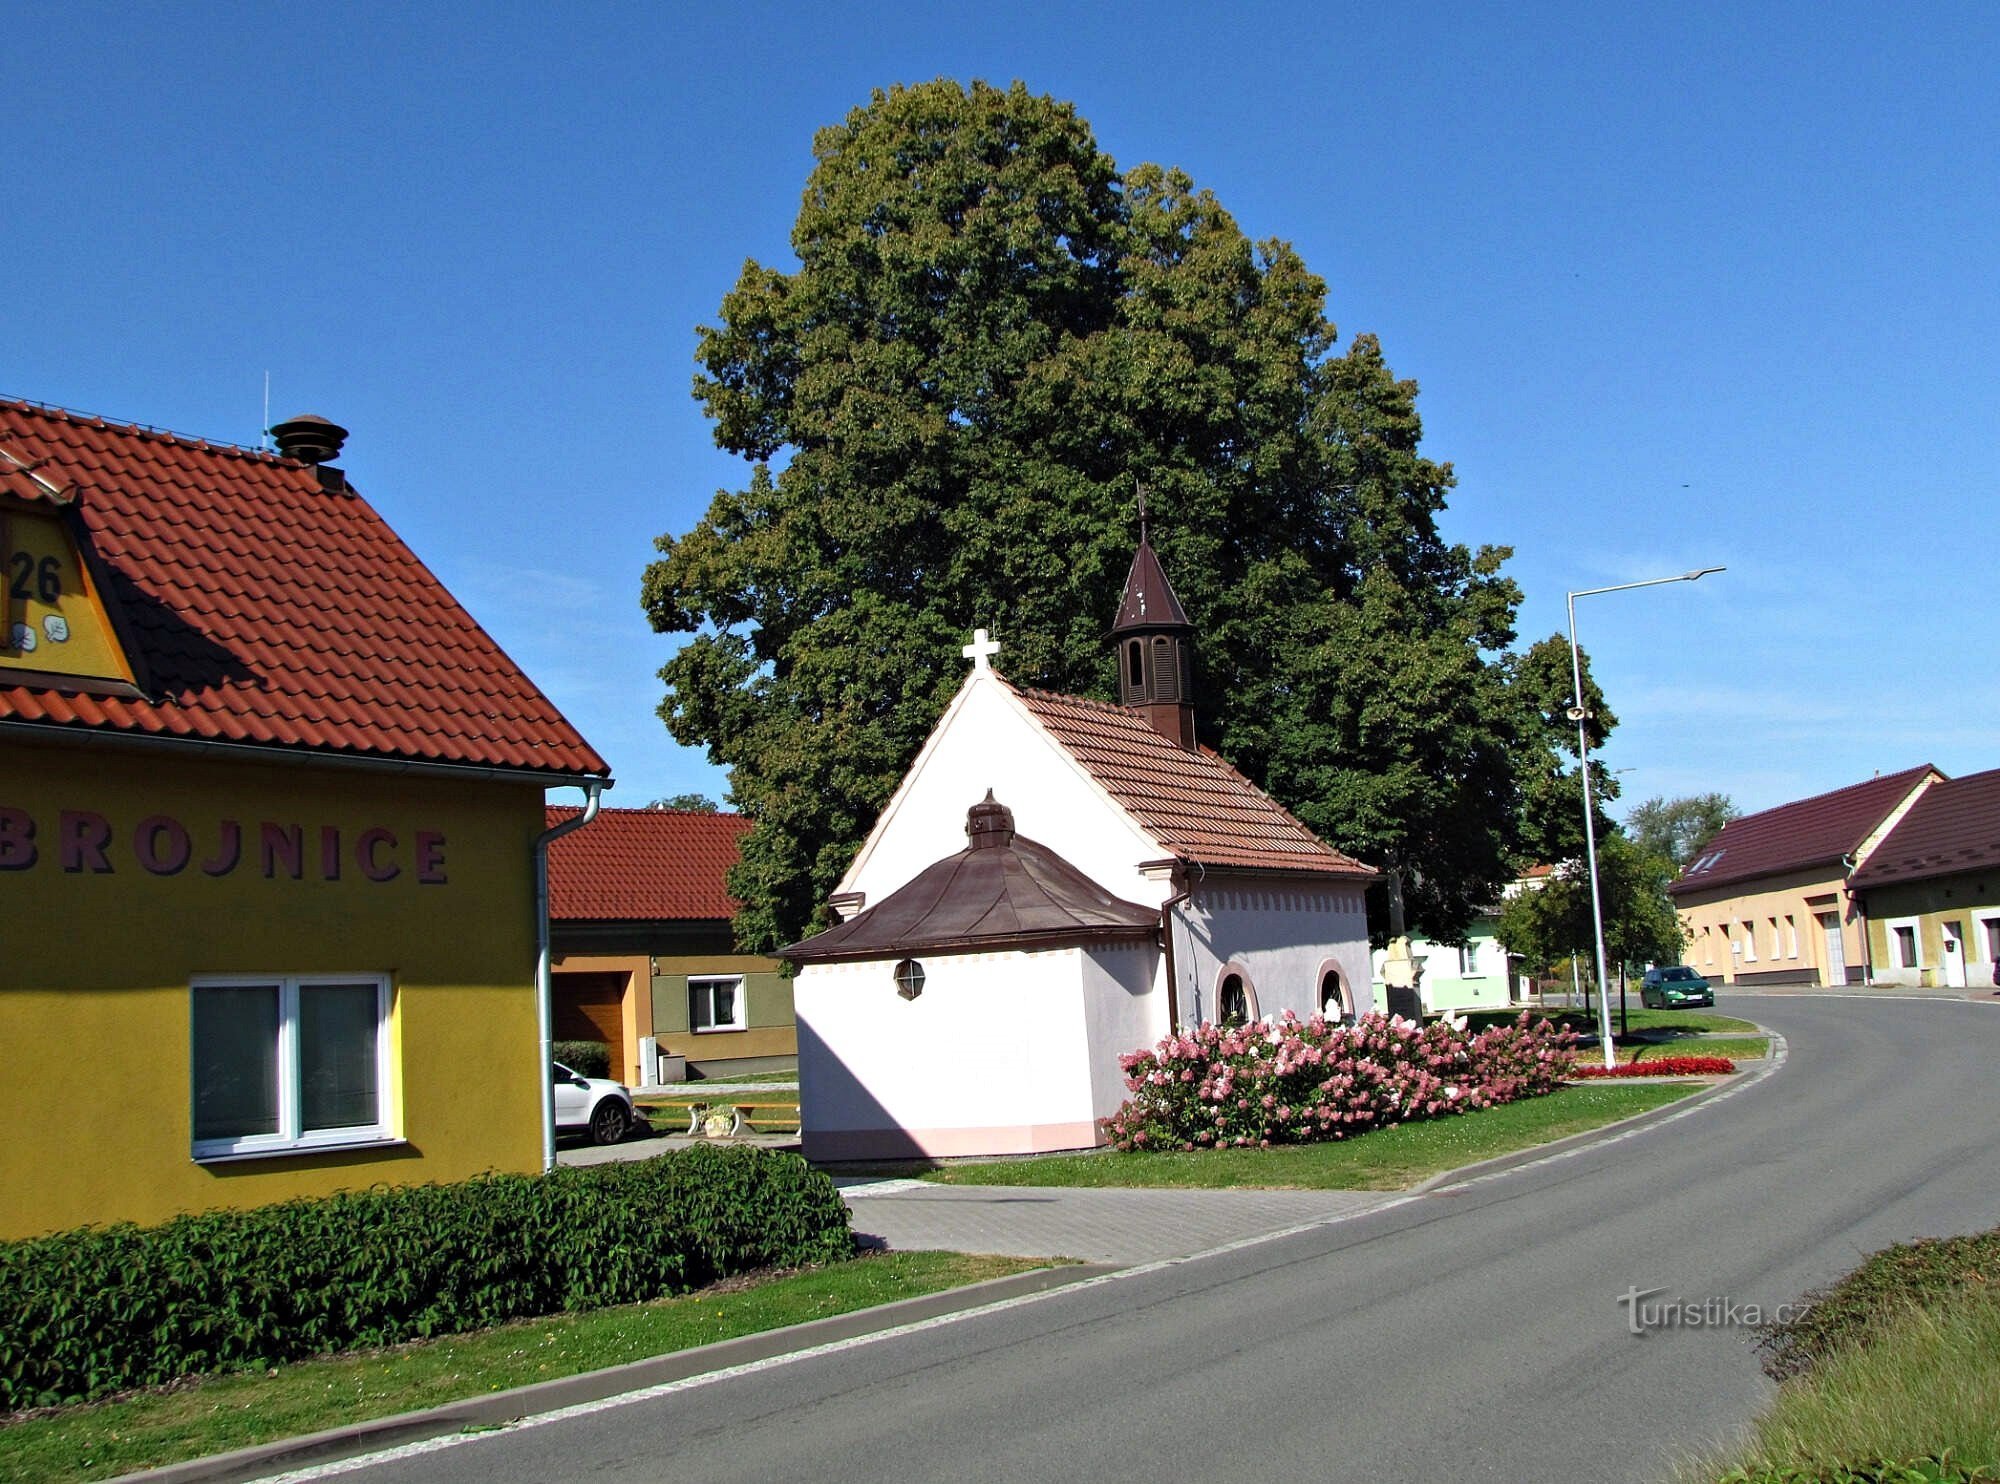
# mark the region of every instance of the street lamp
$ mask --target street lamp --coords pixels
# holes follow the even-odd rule
[[[1666,577],[1567,592],[1567,604],[1574,691],[1568,717],[1577,723],[1580,770],[1597,968],[1600,1041],[1606,1070],[1616,1066],[1607,999],[1608,976],[1595,843],[1593,799],[1588,765],[1586,724],[1591,714],[1584,702],[1581,679],[1580,651],[1576,639],[1575,601],[1580,597],[1698,579],[1727,569],[1718,565]]]

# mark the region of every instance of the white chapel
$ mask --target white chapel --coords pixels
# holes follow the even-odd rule
[[[1194,738],[1193,628],[1143,530],[1111,637],[1119,652],[1120,705],[1013,686],[992,663],[1000,647],[981,630],[964,652],[972,667],[830,900],[842,923],[779,952],[795,964],[803,1138],[808,1157],[827,1160],[1026,1153],[1093,1146],[1126,1094],[1118,1058],[1197,1022],[1316,1012],[1353,1017],[1373,1009],[1364,892],[1379,873],[1323,843],[1296,818]]]

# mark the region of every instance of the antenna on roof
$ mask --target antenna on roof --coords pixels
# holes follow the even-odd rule
[[[267,452],[271,447],[270,422],[269,408],[270,404],[270,373],[268,368],[264,374],[264,387],[263,410],[258,447]]]

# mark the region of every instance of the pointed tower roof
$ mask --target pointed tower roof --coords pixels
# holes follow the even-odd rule
[[[1124,595],[1112,629],[1113,634],[1138,629],[1180,628],[1192,629],[1192,625],[1180,603],[1147,536],[1143,534],[1125,583]]]

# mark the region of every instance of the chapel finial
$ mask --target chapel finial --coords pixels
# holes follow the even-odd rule
[[[1137,485],[1137,508],[1139,528],[1139,543],[1144,546],[1148,541],[1147,486],[1141,481]]]
[[[962,648],[961,652],[963,657],[972,661],[975,674],[990,670],[989,659],[1000,651],[1000,643],[989,638],[988,630],[981,628],[975,630],[972,643]]]

